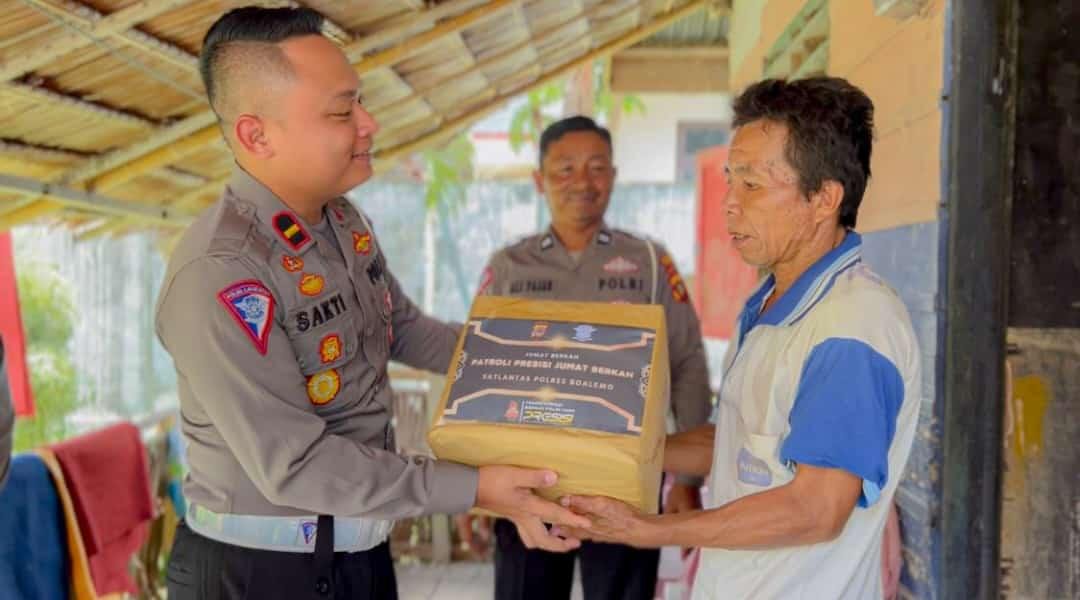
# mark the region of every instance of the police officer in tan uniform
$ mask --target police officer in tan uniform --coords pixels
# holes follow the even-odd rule
[[[556,121],[543,132],[540,142],[540,169],[533,174],[537,190],[546,197],[553,218],[550,229],[498,251],[490,260],[481,280],[479,294],[554,300],[647,304],[662,304],[667,321],[672,382],[671,407],[680,432],[706,423],[711,408],[706,359],[698,320],[684,284],[667,250],[659,243],[608,227],[603,220],[615,179],[610,133],[585,116]],[[509,521],[495,522],[496,599],[500,600],[542,599],[557,600],[569,598],[573,578],[574,554],[558,554],[526,548]],[[617,545],[586,542],[579,551],[585,600],[654,598],[659,552]],[[664,510],[675,512],[698,508],[701,479],[685,478],[675,483]],[[468,539],[471,518],[457,518]]]
[[[170,599],[237,598],[396,598],[396,586],[387,538],[394,519],[480,507],[513,517],[527,543],[552,550],[576,548],[576,542],[550,536],[544,522],[587,521],[533,494],[533,488],[554,484],[555,473],[498,466],[474,468],[442,461],[396,456],[390,430],[392,398],[386,376],[390,359],[445,373],[458,332],[419,313],[392,276],[369,221],[340,195],[370,178],[372,137],[379,128],[359,103],[358,78],[338,46],[320,34],[323,19],[311,10],[246,8],[227,13],[208,31],[199,60],[206,90],[238,165],[221,199],[190,226],[171,256],[157,307],[156,330],[177,368],[180,409],[191,471],[183,490],[192,507],[178,529],[167,575]]]

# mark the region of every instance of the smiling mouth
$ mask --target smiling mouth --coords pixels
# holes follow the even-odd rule
[[[352,159],[357,160],[355,159],[370,160],[371,158],[371,154],[370,150],[360,152],[354,152],[351,156]]]

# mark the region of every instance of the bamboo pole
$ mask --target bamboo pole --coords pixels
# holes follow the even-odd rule
[[[221,139],[218,127],[213,125],[181,139],[174,143],[143,156],[127,164],[107,172],[92,179],[86,184],[88,188],[94,190],[107,190],[123,184],[145,173],[180,160],[192,154],[212,142]]]
[[[41,217],[59,210],[62,206],[55,202],[47,199],[39,198],[39,199],[13,211],[0,215],[0,231],[5,231],[19,225],[36,220]]]
[[[598,4],[585,13],[580,13],[576,16],[566,21],[551,27],[505,50],[477,62],[465,71],[449,74],[430,84],[417,88],[414,95],[401,100],[393,101],[393,106],[416,101],[418,97],[440,88],[456,80],[461,80],[474,75],[494,66],[501,64],[521,52],[533,46],[544,42],[572,26],[583,19],[590,19],[607,11],[610,7],[604,4]],[[372,107],[373,112],[387,108],[390,104]],[[588,39],[589,33],[576,39],[573,44]]]
[[[107,189],[113,185],[128,181],[146,172],[188,155],[200,147],[220,138],[218,125],[214,122],[201,127],[186,138],[169,142],[156,148],[150,143],[145,142],[139,145],[145,152],[137,156],[131,156],[131,151],[124,158],[129,159],[122,162],[113,161],[107,170],[99,171],[89,184],[91,189]],[[407,57],[439,39],[490,17],[516,0],[496,0],[455,17],[412,39],[354,63],[357,73],[363,74],[388,65]],[[176,124],[170,129],[182,127],[189,121],[211,122],[212,111],[203,111]],[[178,155],[174,154],[173,147],[179,147],[183,151]]]
[[[449,35],[455,34],[470,26],[474,25],[492,17],[503,9],[513,4],[518,0],[495,0],[477,7],[446,21],[423,33],[408,39],[402,43],[357,62],[354,66],[358,74],[362,75],[380,68],[394,64],[422,50],[431,44]]]

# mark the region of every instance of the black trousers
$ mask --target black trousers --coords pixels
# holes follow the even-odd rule
[[[644,550],[622,545],[586,542],[576,551],[563,554],[529,549],[524,546],[512,522],[500,519],[493,525],[496,539],[495,560],[495,600],[566,600],[570,597],[573,581],[575,558],[580,558],[582,573],[582,584],[585,600],[650,600],[654,599],[659,559],[659,549]]]
[[[292,553],[249,549],[222,543],[196,534],[182,522],[178,526],[167,572],[168,600],[397,600],[396,580],[388,542],[365,552],[348,553],[332,551],[333,543],[332,536],[316,536],[316,551],[312,553]],[[332,526],[323,528],[324,518],[320,518],[319,531],[333,531]]]

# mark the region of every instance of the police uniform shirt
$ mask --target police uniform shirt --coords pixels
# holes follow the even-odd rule
[[[837,539],[818,544],[761,550],[704,549],[694,586],[694,600],[716,600],[728,598],[824,598],[849,600],[882,597],[882,536],[895,493],[911,451],[921,402],[919,348],[903,301],[861,259],[861,237],[850,231],[840,245],[812,266],[769,309],[761,310],[776,283],[770,275],[747,300],[724,364],[707,507],[712,508],[791,483],[798,464],[845,470],[863,479],[862,494]]]
[[[711,407],[707,365],[698,318],[691,303],[685,285],[664,246],[603,225],[590,244],[579,254],[571,255],[551,231],[529,237],[494,254],[483,274],[478,294],[527,297],[535,299],[643,304],[654,303],[663,305],[668,329],[671,378],[671,405],[678,429],[682,431],[707,422]]]
[[[196,220],[173,251],[157,306],[156,331],[177,369],[182,428],[187,441],[190,472],[183,489],[188,500],[218,513],[282,516],[317,514],[394,519],[424,514],[462,512],[474,505],[477,471],[460,464],[395,455],[389,429],[393,397],[386,378],[390,358],[424,370],[446,371],[458,331],[419,312],[390,273],[368,221],[347,201],[338,197],[326,206],[326,233],[316,235],[267,188],[238,168],[220,201]]]

